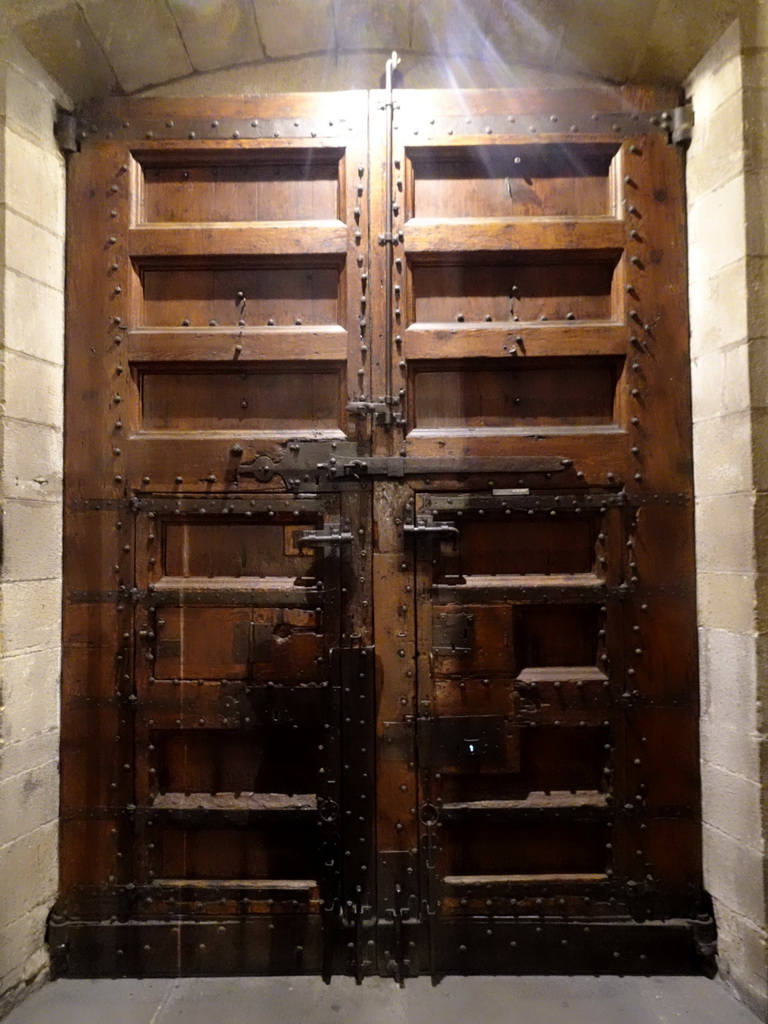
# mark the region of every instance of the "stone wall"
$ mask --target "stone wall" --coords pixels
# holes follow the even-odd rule
[[[695,69],[687,86],[695,108],[696,123],[687,165],[691,336],[702,711],[701,725],[705,884],[714,899],[719,933],[720,971],[760,1013],[768,1012],[768,957],[766,953],[766,739],[761,704],[764,695],[768,620],[768,591],[765,584],[768,547],[768,439],[765,434],[768,397],[768,236],[765,212],[768,177],[768,126],[755,115],[761,99],[767,110],[768,89],[752,88],[749,78],[759,72],[758,57],[741,42],[754,37],[748,26],[735,23]],[[768,51],[763,51],[763,70],[768,72]]]
[[[44,944],[45,922],[57,890],[60,635],[64,236],[64,163],[53,138],[54,87],[24,51],[8,46],[0,49],[0,486],[2,505],[2,559],[0,563],[0,976],[0,1014],[46,975],[47,955]]]
[[[759,1012],[768,1014],[765,839],[768,828],[768,746],[764,709],[768,647],[768,219],[768,2],[754,0],[741,28],[731,28],[694,71],[688,83],[697,121],[688,161],[690,286],[694,399],[702,707],[702,755],[706,883],[716,902],[722,972]],[[22,49],[0,48],[0,490],[4,528],[0,588],[0,1014],[45,973],[44,924],[56,891],[60,548],[61,426],[63,331],[63,163],[52,137],[54,85]],[[359,53],[332,60],[318,56],[210,72],[154,89],[159,95],[214,94],[320,88],[370,88],[380,85],[382,55]],[[409,87],[567,85],[568,76],[476,60],[448,61],[422,58],[403,61],[404,84]]]

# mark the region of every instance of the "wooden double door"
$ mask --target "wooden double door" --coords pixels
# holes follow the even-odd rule
[[[62,773],[62,891],[49,931],[57,971],[78,975],[275,973],[382,974],[697,970],[712,956],[711,925],[701,887],[691,469],[682,153],[670,140],[669,97],[642,92],[412,92],[402,90],[228,100],[114,100],[83,112],[69,166],[65,606]]]

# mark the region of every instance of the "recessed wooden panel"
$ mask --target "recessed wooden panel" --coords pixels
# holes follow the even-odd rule
[[[422,148],[409,150],[413,189],[413,217],[508,217],[607,216],[613,211],[613,200],[610,173],[613,159],[618,149],[616,145],[538,145]]]
[[[215,325],[236,326],[241,323],[250,326],[330,325],[340,323],[340,277],[338,267],[321,265],[301,266],[278,266],[252,263],[238,266],[226,266],[223,258],[214,266],[171,267],[156,265],[144,267],[142,272],[143,294],[142,325],[154,327],[189,326],[195,327]]]
[[[340,151],[301,149],[286,149],[278,155],[274,152],[210,154],[206,160],[199,154],[190,154],[187,159],[164,160],[157,164],[141,157],[143,175],[143,221],[147,223],[160,222],[239,222],[333,219],[339,217],[339,167]]]
[[[524,875],[588,873],[603,873],[607,866],[607,852],[605,846],[608,835],[604,826],[585,822],[528,822],[518,825],[493,820],[491,813],[481,821],[472,821],[471,828],[459,823],[445,822],[441,838],[441,867],[445,874],[454,876],[481,875]]]
[[[413,320],[418,323],[505,321],[570,320],[607,320],[613,317],[612,291],[616,261],[583,258],[579,261],[545,259],[534,253],[506,254],[503,261],[475,257],[465,262],[417,264],[413,267]]]
[[[317,631],[319,617],[317,613],[294,609],[231,607],[193,607],[166,607],[158,617],[154,674],[157,679],[176,678],[216,680],[225,679],[248,679],[265,682],[320,682],[320,667],[325,648],[323,635]]]
[[[561,516],[556,519],[525,517],[494,522],[464,521],[460,525],[459,552],[459,571],[464,575],[589,573],[593,571],[597,530],[595,521],[588,516]]]
[[[146,370],[141,373],[142,427],[146,430],[165,430],[186,431],[203,430],[316,431],[341,429],[341,369],[301,371],[284,368],[261,367],[235,371],[206,371],[200,367],[174,373]]]
[[[157,845],[161,861],[157,877],[179,879],[312,879],[317,874],[316,829],[314,821],[262,828],[232,829],[223,828],[190,830],[175,828],[158,829]]]
[[[619,362],[613,358],[555,359],[532,359],[512,363],[477,360],[460,364],[424,363],[412,371],[414,429],[508,428],[518,426],[571,426],[609,425],[615,422],[615,398]]]
[[[306,794],[315,792],[317,785],[317,740],[310,730],[284,725],[270,724],[269,728],[253,729],[246,732],[206,729],[190,731],[155,731],[150,736],[155,748],[154,761],[158,765],[156,792],[215,794],[267,793]],[[283,756],[287,747],[291,750],[291,757]]]
[[[609,742],[610,732],[608,728],[547,726],[543,727],[521,727],[519,738],[519,768],[517,772],[495,775],[474,773],[444,774],[442,781],[442,796],[445,801],[510,800],[521,800],[536,792],[552,792],[573,793],[581,791],[605,793],[608,780],[604,772],[609,756],[606,746]]]
[[[164,574],[173,577],[286,577],[314,577],[318,575],[318,562],[323,552],[297,546],[297,536],[318,526],[316,517],[300,519],[286,516],[290,523],[270,525],[232,517],[220,522],[180,521],[174,520],[164,524]]]
[[[520,668],[533,667],[595,665],[599,626],[599,609],[593,605],[530,606],[517,607],[517,651]]]

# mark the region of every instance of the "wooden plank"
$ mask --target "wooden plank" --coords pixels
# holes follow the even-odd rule
[[[128,332],[124,348],[130,363],[213,362],[231,362],[237,366],[250,361],[332,361],[341,362],[347,359],[348,333],[340,324],[302,328],[277,326],[265,329],[253,327],[192,329],[173,328],[162,330],[138,329]]]
[[[358,125],[360,117],[364,118],[369,94],[362,90],[354,91],[304,92],[224,97],[217,97],[214,104],[209,97],[175,97],[171,99],[160,97],[111,97],[90,102],[84,110],[84,118],[97,124],[101,118],[138,119],[142,117],[152,117],[156,119],[199,119],[208,123],[213,119],[234,118],[324,118],[327,122],[327,135],[341,135],[349,124]],[[230,144],[236,149],[242,140],[232,140]],[[279,145],[281,140],[269,139],[269,145]]]
[[[629,334],[623,325],[581,321],[574,323],[479,323],[463,324],[453,322],[410,325],[403,334],[403,357],[409,361],[440,359],[518,357],[599,356],[624,356],[627,352]]]
[[[579,219],[571,218],[449,218],[441,219],[413,218],[404,224],[404,246],[407,254],[436,254],[503,250],[515,253],[521,250],[527,253],[565,251],[583,260],[620,253],[626,243],[626,229],[621,219],[596,217]]]
[[[573,873],[564,872],[560,873],[486,875],[445,875],[443,881],[446,885],[460,887],[479,885],[489,886],[524,885],[540,885],[546,883],[562,883],[566,884],[575,883],[592,884],[606,881],[608,877],[605,873]]]
[[[262,222],[245,226],[238,224],[157,224],[132,227],[128,233],[128,250],[132,258],[142,260],[167,257],[263,256],[268,255],[284,256],[343,255],[347,247],[347,227],[341,220],[323,221],[290,221]]]
[[[471,813],[498,812],[507,812],[519,810],[551,810],[593,808],[604,808],[608,806],[606,794],[593,791],[586,791],[573,793],[562,791],[549,793],[539,792],[532,792],[523,800],[484,800],[464,802],[444,802],[440,811],[449,814],[466,812]]]

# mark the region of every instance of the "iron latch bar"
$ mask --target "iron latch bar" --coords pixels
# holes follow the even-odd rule
[[[347,403],[346,410],[351,414],[364,417],[370,416],[384,426],[392,423],[402,424],[405,418],[393,414],[393,407],[400,404],[400,398],[396,396],[386,396],[375,400],[367,400],[361,399]]]
[[[502,456],[494,457],[472,456],[373,456],[359,456],[355,442],[333,441],[292,441],[286,443],[282,451],[259,455],[250,461],[241,461],[242,453],[233,456],[234,464],[229,471],[231,479],[250,477],[267,484],[277,475],[282,478],[289,491],[313,493],[333,483],[353,482],[365,477],[401,478],[406,477],[426,477],[441,473],[460,474],[510,474],[531,473],[552,474],[568,470],[573,464],[572,460],[555,456]]]
[[[353,536],[351,532],[340,527],[335,527],[331,526],[321,530],[304,533],[298,536],[297,541],[297,546],[315,547],[329,545],[336,546],[349,543],[353,540]]]
[[[460,531],[454,524],[436,520],[432,514],[428,513],[427,514],[413,518],[405,522],[403,526],[404,533],[419,536],[433,535],[444,536],[458,536]]]

